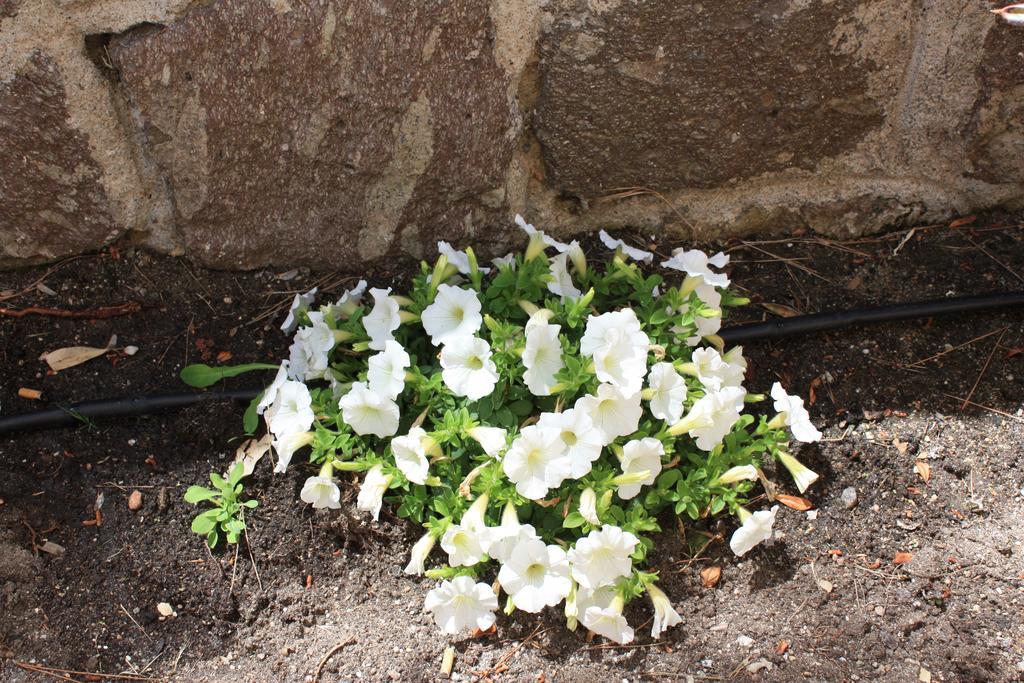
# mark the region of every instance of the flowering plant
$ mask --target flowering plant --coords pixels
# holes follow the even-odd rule
[[[652,572],[644,571],[663,512],[697,520],[728,511],[742,521],[729,544],[739,556],[770,537],[777,507],[752,513],[745,508],[758,481],[773,495],[760,466],[774,457],[792,473],[801,493],[817,476],[789,454],[790,435],[805,442],[820,438],[799,398],[788,395],[778,383],[771,389],[776,414],[756,417],[745,408],[765,399],[742,388],[746,366],[741,347],[725,350],[718,333],[724,311],[747,302],[728,291],[727,255],[678,250],[661,264],[671,277],[643,271],[655,256],[600,233],[612,257],[602,264],[589,263],[577,241],[561,243],[516,217],[529,239],[525,252],[494,260],[490,269],[479,264],[472,249],[458,251],[441,241],[435,265],[423,264],[406,295],[360,283],[335,303],[314,307],[316,290],[296,297],[284,327],[295,339],[275,378],[250,408],[266,422],[276,457],[275,472],[284,472],[298,451],[306,450],[311,472],[300,497],[315,508],[340,508],[339,472],[362,472],[356,506],[377,519],[384,503],[424,530],[404,571],[440,581],[426,596],[425,606],[445,634],[491,627],[503,591],[505,611],[537,612],[561,604],[571,630],[578,624],[621,644],[635,635],[623,615],[624,604],[646,593],[654,607],[653,638],[680,620]]]

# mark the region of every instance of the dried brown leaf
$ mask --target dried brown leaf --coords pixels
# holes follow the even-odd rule
[[[930,465],[926,462],[918,460],[915,464],[915,470],[920,476],[926,484],[930,481],[931,471]]]
[[[761,303],[760,305],[771,313],[781,317],[794,317],[800,315],[800,312],[794,308],[784,304],[768,303]]]
[[[809,510],[813,507],[810,501],[801,497],[782,494],[776,494],[776,500],[786,506],[794,510],[803,511]]]
[[[102,348],[81,346],[66,347],[45,353],[41,357],[49,366],[55,372],[79,365],[107,353],[116,343],[116,336],[112,336],[106,347]]]
[[[720,581],[722,571],[720,566],[708,566],[700,571],[700,578],[702,586],[706,588],[714,588]]]
[[[894,561],[893,559],[894,564],[901,565],[906,563],[913,559],[913,554],[908,552],[900,551],[895,554]]]

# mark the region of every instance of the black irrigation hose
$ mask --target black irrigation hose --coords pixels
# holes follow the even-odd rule
[[[718,333],[728,345],[758,339],[775,338],[835,329],[855,324],[875,323],[1024,305],[1024,291],[953,298],[874,307],[829,313],[821,313],[743,325],[722,330]],[[75,425],[100,418],[134,416],[187,407],[201,402],[219,400],[251,401],[261,390],[255,389],[155,395],[123,399],[112,399],[84,402],[66,408],[60,407],[0,418],[0,434],[31,430]]]

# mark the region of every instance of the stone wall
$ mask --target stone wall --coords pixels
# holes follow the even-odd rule
[[[158,250],[188,254],[209,266],[243,268],[271,263],[328,265],[404,251],[424,255],[437,238],[503,247],[516,212],[559,234],[624,226],[697,237],[806,228],[844,236],[1024,201],[1024,30],[1001,23],[981,0],[738,0],[732,3],[655,0],[0,0],[0,265],[53,259],[95,248],[124,235]]]

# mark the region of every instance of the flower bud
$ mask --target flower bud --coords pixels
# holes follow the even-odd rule
[[[802,493],[819,478],[819,475],[802,464],[796,458],[789,454],[785,453],[778,453],[777,456],[779,460],[791,474],[797,486],[799,492]]]
[[[746,480],[757,480],[757,469],[751,465],[734,466],[718,477],[715,483],[722,485],[731,484]]]
[[[624,486],[634,484],[642,484],[651,477],[651,472],[648,470],[641,470],[643,471],[632,472],[621,474],[612,479],[612,483],[617,486]]]
[[[398,315],[399,319],[402,324],[407,324],[419,321],[421,316],[410,311],[405,310],[401,310]]]
[[[421,575],[425,572],[425,562],[436,542],[436,538],[428,531],[414,545],[410,554],[410,561],[404,570],[404,574]]]
[[[593,526],[600,526],[601,522],[598,516],[596,506],[597,502],[596,493],[592,487],[588,487],[581,493],[579,504],[579,512],[584,519]]]

